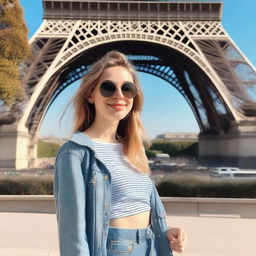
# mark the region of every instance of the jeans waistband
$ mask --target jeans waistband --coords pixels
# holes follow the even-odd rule
[[[148,239],[153,237],[153,233],[152,229],[151,224],[145,229],[127,229],[112,227],[111,226],[109,227],[108,236],[109,239],[119,240],[120,239],[125,239],[130,240],[135,242],[140,243]]]

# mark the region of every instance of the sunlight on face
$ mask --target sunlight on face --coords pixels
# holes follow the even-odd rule
[[[102,120],[103,123],[104,120],[119,121],[125,117],[131,110],[133,105],[133,98],[128,98],[124,96],[121,89],[122,85],[126,82],[133,82],[133,78],[129,71],[125,67],[119,66],[115,66],[106,69],[103,73],[96,87],[93,91],[91,95],[95,106],[96,114],[96,118]],[[102,82],[107,81],[105,80],[112,81],[116,85],[116,89],[114,93],[111,97],[102,97],[100,90],[100,86]]]

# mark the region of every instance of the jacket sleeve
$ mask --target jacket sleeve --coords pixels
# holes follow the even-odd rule
[[[169,240],[167,236],[167,231],[166,212],[157,190],[155,184],[153,184],[152,203],[151,205],[152,209],[151,213],[152,211],[153,226],[155,237],[156,243],[157,255],[166,256],[173,256],[172,250],[169,245]]]
[[[54,180],[54,184],[53,188],[55,201],[58,231],[59,241],[60,256],[88,256],[90,255],[86,232],[86,219],[85,215],[86,199],[86,190],[84,182],[84,178],[82,173],[81,164],[82,161],[79,156],[71,152],[65,152],[58,155],[56,159]]]

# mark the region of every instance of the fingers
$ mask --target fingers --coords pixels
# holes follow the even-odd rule
[[[168,231],[168,238],[170,241],[170,243],[169,244],[173,251],[180,253],[182,253],[184,251],[184,247],[187,240],[187,235],[183,229],[181,228],[170,228]]]
[[[176,252],[181,253],[184,251],[184,248],[180,242],[176,240],[170,241],[170,244],[169,244],[172,250]]]

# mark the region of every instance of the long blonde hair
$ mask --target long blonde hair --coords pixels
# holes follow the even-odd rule
[[[111,51],[107,53],[95,63],[91,67],[88,73],[84,77],[76,94],[72,100],[74,108],[74,120],[73,133],[78,131],[82,132],[89,128],[93,122],[95,117],[95,109],[94,104],[89,103],[87,99],[90,94],[97,84],[105,69],[115,66],[121,66],[127,68],[133,78],[133,81],[138,88],[137,93],[134,99],[132,108],[128,115],[119,122],[116,134],[116,139],[124,145],[124,153],[128,158],[131,164],[133,164],[136,170],[146,174],[150,174],[150,170],[148,164],[148,160],[145,153],[144,143],[148,146],[151,144],[140,119],[140,113],[143,106],[144,98],[135,69],[124,54],[116,51]]]

